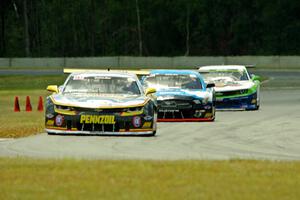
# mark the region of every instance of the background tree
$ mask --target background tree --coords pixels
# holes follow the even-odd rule
[[[276,0],[272,1],[264,0],[140,0],[121,1],[117,0],[4,0],[0,0],[0,57],[21,57],[25,56],[40,57],[85,56],[116,56],[120,55],[137,56],[215,56],[238,55],[300,55],[300,1],[292,0]]]

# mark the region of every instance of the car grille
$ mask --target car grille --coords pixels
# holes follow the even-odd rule
[[[174,99],[170,100],[158,101],[158,118],[163,118],[161,119],[170,118],[182,118],[180,119],[188,118],[192,118],[194,113],[194,110],[196,107],[195,103],[191,100],[183,100]],[[201,104],[198,105],[201,106]]]
[[[159,110],[160,109],[189,109],[193,108],[193,102],[184,100],[167,100],[163,101],[158,101]]]
[[[115,132],[119,131],[120,128],[118,123],[114,124],[83,124],[77,123],[76,125],[78,130],[82,131],[101,132]]]
[[[169,119],[176,118],[180,119],[193,118],[194,112],[194,110],[178,110],[180,111],[172,112],[167,112],[161,111],[163,112],[158,112],[158,118],[161,119]]]

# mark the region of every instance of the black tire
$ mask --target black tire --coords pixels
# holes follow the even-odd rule
[[[156,131],[152,131],[154,132],[148,136],[152,136],[151,137],[156,135]]]

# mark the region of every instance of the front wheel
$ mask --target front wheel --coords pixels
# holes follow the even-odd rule
[[[152,134],[148,135],[151,136],[155,136],[156,135],[156,131],[153,131]]]

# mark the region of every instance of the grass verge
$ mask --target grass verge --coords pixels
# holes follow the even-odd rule
[[[102,160],[98,161],[86,160],[39,160],[20,158],[0,158],[0,199],[117,199],[216,199],[221,200],[244,199],[287,199],[291,200],[300,198],[300,162],[295,162],[239,161],[241,160],[231,161],[108,161]]]
[[[44,90],[12,90],[10,91],[0,91],[0,137],[12,137],[14,138],[28,136],[34,134],[39,133],[44,131],[44,112],[37,111],[38,101],[40,95],[44,100],[48,93]],[[25,112],[26,95],[30,97],[33,112]],[[16,96],[18,95],[21,112],[14,112],[14,101]]]
[[[55,84],[59,85],[63,83],[66,77],[65,75],[51,76],[33,76],[16,75],[14,76],[0,76],[0,137],[14,137],[12,138],[22,137],[42,132],[44,131],[44,112],[38,112],[37,109],[39,96],[42,96],[44,100],[47,95],[50,93],[46,91],[47,85],[51,84]],[[30,97],[33,112],[25,112],[25,106],[26,96]],[[16,96],[19,96],[19,101],[21,112],[14,112],[14,101]]]

